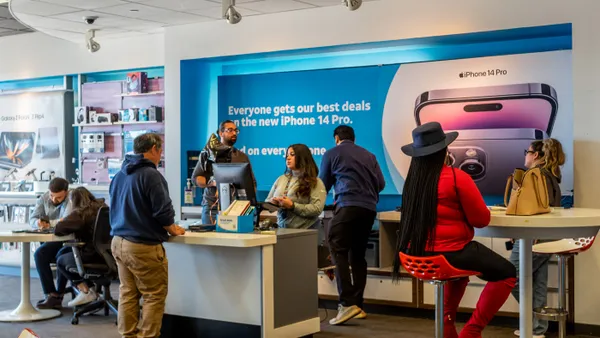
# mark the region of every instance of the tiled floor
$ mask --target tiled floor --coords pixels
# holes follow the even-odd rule
[[[314,335],[315,338],[336,338],[341,337],[348,338],[355,337],[382,338],[395,337],[428,338],[433,337],[433,320],[409,317],[378,315],[371,315],[365,320],[353,320],[343,326],[333,327],[327,323],[330,318],[335,315],[335,311],[322,309],[319,313],[324,320],[319,334]],[[114,314],[107,317],[96,315],[81,318],[79,326],[70,325],[71,310],[66,307],[63,311],[63,316],[55,319],[41,322],[23,324],[17,323],[0,323],[0,338],[17,338],[23,328],[31,328],[43,338],[100,338],[118,338]],[[9,309],[17,306],[20,298],[20,280],[16,277],[0,276],[0,309]],[[513,328],[489,326],[484,332],[483,337],[490,338],[512,337]],[[41,290],[38,279],[32,279],[32,301],[36,302],[41,296]],[[118,295],[118,286],[115,284],[113,294]]]

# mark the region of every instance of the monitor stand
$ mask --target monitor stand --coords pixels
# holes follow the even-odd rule
[[[232,201],[231,200],[231,185],[227,183],[221,183],[219,186],[219,200],[221,208],[221,210],[226,210],[230,205]]]

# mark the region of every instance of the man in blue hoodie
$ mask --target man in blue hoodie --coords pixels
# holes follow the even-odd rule
[[[134,155],[127,155],[120,170],[112,180],[110,187],[110,217],[113,239],[111,249],[117,263],[120,282],[118,329],[122,337],[159,337],[161,328],[168,287],[168,263],[162,243],[168,240],[169,236],[183,235],[186,230],[173,223],[175,214],[169,194],[167,182],[157,169],[162,153],[162,139],[158,134],[148,133],[136,137],[134,141]],[[138,329],[140,296],[144,298],[141,321]]]
[[[376,216],[376,208],[379,198],[379,193],[385,188],[385,181],[375,155],[355,144],[355,134],[353,128],[343,125],[337,127],[334,131],[336,146],[325,153],[322,159],[320,171],[320,178],[323,182],[327,192],[334,186],[335,198],[335,208],[334,215],[330,222],[327,234],[327,239],[333,263],[335,264],[335,275],[339,296],[338,315],[329,322],[334,325],[341,324],[352,318],[366,318],[366,313],[362,310],[363,304],[363,297],[367,276],[367,264],[365,257],[368,239]]]

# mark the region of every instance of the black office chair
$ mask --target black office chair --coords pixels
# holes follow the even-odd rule
[[[109,207],[103,207],[99,209],[94,227],[93,240],[93,245],[97,253],[104,259],[104,263],[88,264],[82,261],[80,249],[85,243],[65,243],[65,246],[72,246],[77,268],[72,268],[71,272],[77,273],[85,279],[91,281],[95,284],[95,290],[97,294],[101,295],[99,299],[91,303],[75,308],[71,323],[77,325],[81,316],[94,313],[104,308],[105,316],[109,316],[109,310],[118,315],[118,301],[112,298],[110,290],[111,281],[118,279],[118,272],[116,262],[111,252],[111,244],[112,238],[110,234],[111,228],[109,218]],[[74,287],[74,292],[79,292]]]

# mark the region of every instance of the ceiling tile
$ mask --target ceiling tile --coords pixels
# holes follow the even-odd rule
[[[15,30],[21,30],[28,29],[28,28],[17,21],[13,19],[0,19],[0,28],[3,28]]]
[[[28,32],[20,31],[5,31],[7,32],[0,33],[0,37],[3,37],[16,35],[25,33],[29,33]]]
[[[314,8],[315,6],[310,4],[298,2],[290,0],[266,0],[258,2],[253,2],[241,4],[236,4],[236,8],[240,9],[243,8],[252,10],[264,13],[273,13],[280,12],[297,10],[310,8]]]
[[[70,32],[61,30],[51,29],[43,28],[45,29],[39,29],[40,32],[53,36],[57,38],[63,39],[76,42],[81,42],[82,44],[85,40],[85,34],[81,33]]]
[[[146,0],[142,3],[145,5],[162,8],[169,9],[176,11],[189,12],[189,11],[214,7],[220,7],[221,5],[214,2],[203,0]]]
[[[78,10],[76,8],[57,5],[36,1],[27,0],[20,0],[16,1],[11,1],[11,8],[13,12],[18,17],[21,13],[28,14],[33,14],[41,16],[55,15],[63,13],[73,12]]]
[[[153,29],[162,27],[164,24],[158,22],[154,22],[136,19],[128,18],[124,18],[122,19],[114,19],[111,23],[111,27],[116,27],[131,30]]]
[[[126,1],[118,0],[36,0],[41,2],[72,7],[76,8],[89,10],[94,9],[113,6],[126,4]]]
[[[164,23],[168,25],[182,25],[199,22],[212,21],[212,18],[208,17],[179,12],[172,12],[167,15],[154,15],[143,17],[147,20],[154,21]]]
[[[87,31],[90,27],[83,23],[60,20],[49,17],[36,16],[34,15],[21,14],[21,15],[25,21],[37,30],[59,30],[73,32],[83,33]]]
[[[127,3],[129,4],[104,8],[96,10],[97,12],[112,14],[126,17],[137,18],[141,18],[151,16],[167,16],[174,12],[172,11],[161,8],[146,6],[142,4],[134,3]]]
[[[127,21],[131,21],[131,23],[135,23],[140,20],[120,16],[92,11],[80,11],[76,12],[63,14],[52,16],[52,18],[76,22],[83,23],[83,17],[94,16],[98,17],[92,26],[91,24],[90,26],[92,28],[97,26],[102,27],[111,27],[126,24]]]
[[[12,18],[12,14],[11,16],[9,9],[5,6],[0,6],[0,18]]]
[[[200,10],[197,10],[191,11],[191,13],[208,17],[215,19],[222,19],[222,8],[223,7],[219,6],[218,7],[214,7]],[[236,5],[236,9],[242,14],[242,17],[262,14],[260,12],[244,8],[242,8]]]

